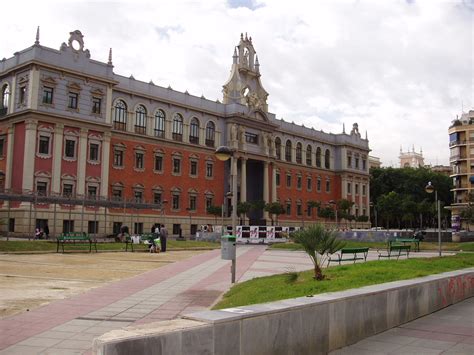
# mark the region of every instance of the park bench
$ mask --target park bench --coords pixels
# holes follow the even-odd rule
[[[389,244],[397,244],[401,243],[404,245],[412,243],[414,243],[415,247],[415,251],[420,251],[420,239],[414,238],[397,238],[389,240]]]
[[[409,245],[396,245],[392,243],[389,243],[386,251],[382,252],[378,250],[378,258],[389,258],[396,257],[398,261],[400,256],[406,255],[408,259],[411,246]]]
[[[79,232],[71,232],[67,233],[63,233],[57,237],[57,252],[59,252],[59,247],[62,246],[62,252],[64,253],[64,244],[83,245],[89,245],[89,252],[93,251],[92,250],[92,246],[93,244],[96,252],[97,252],[96,240],[91,239],[89,235],[85,233]]]
[[[369,248],[368,247],[365,247],[361,248],[342,248],[339,252],[332,255],[328,258],[328,267],[330,262],[338,262],[340,266],[342,261],[353,261],[355,264],[356,260],[362,260],[366,261],[368,253]]]

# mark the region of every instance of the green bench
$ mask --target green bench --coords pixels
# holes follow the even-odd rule
[[[382,252],[378,250],[378,258],[387,258],[389,259],[393,257],[396,257],[398,261],[400,256],[406,255],[407,259],[409,256],[409,254],[411,247],[410,245],[396,245],[392,243],[389,243],[387,250],[386,250]]]
[[[328,267],[331,261],[332,262],[338,262],[340,266],[342,261],[353,261],[355,264],[356,260],[362,260],[366,261],[368,253],[369,248],[367,247],[363,247],[365,248],[343,248],[337,253],[331,255],[328,259]]]
[[[57,252],[59,252],[59,247],[62,246],[62,252],[64,253],[64,244],[83,245],[89,245],[89,253],[92,249],[93,244],[96,252],[97,252],[96,240],[91,239],[89,235],[85,233],[79,232],[71,232],[67,233],[64,233],[57,237]]]
[[[389,244],[397,244],[401,243],[404,245],[412,243],[416,244],[415,245],[415,251],[420,251],[420,240],[416,238],[397,238],[389,240]]]

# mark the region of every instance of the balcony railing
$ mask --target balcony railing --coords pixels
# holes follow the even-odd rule
[[[466,145],[467,143],[467,141],[465,140],[454,140],[456,141],[451,141],[449,144],[450,148],[451,146],[460,145]]]
[[[126,123],[122,122],[115,122],[117,121],[113,122],[114,126],[114,129],[122,131],[126,131]]]
[[[206,139],[205,143],[207,147],[214,147],[215,143],[215,141],[214,140]]]

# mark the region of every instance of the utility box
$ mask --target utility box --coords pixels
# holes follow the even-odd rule
[[[226,235],[221,237],[221,258],[224,260],[235,260],[236,256],[236,237],[231,235]]]

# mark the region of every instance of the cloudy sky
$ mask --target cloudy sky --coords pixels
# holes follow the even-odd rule
[[[269,94],[269,108],[278,118],[340,134],[344,122],[347,130],[357,121],[363,136],[367,129],[372,155],[379,156],[385,166],[397,166],[400,147],[419,151],[422,147],[426,163],[448,165],[449,154],[447,130],[452,120],[463,111],[474,109],[474,0],[438,0],[334,1],[271,0],[133,1],[55,1],[43,0],[29,3],[25,1],[9,1],[2,4],[0,58],[12,56],[14,52],[30,46],[34,41],[36,26],[40,26],[42,45],[59,49],[60,44],[67,41],[70,31],[78,29],[83,32],[85,44],[94,59],[106,62],[109,48],[113,47],[113,61],[116,73],[157,84],[211,99],[222,99],[221,89],[229,74],[234,46],[238,44],[241,31],[251,36],[261,64],[262,83]]]

